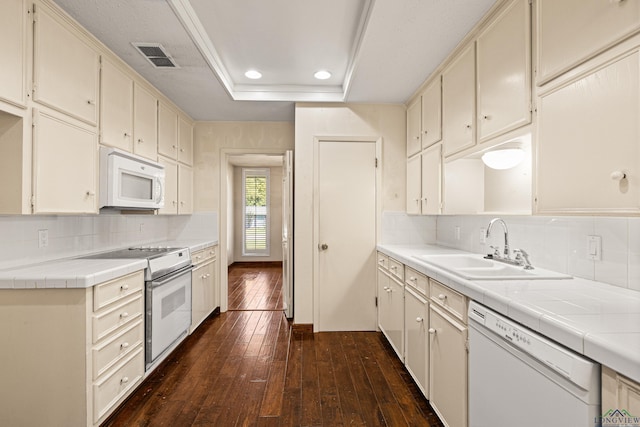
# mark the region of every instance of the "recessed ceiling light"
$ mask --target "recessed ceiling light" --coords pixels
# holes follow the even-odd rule
[[[245,74],[246,77],[252,79],[259,79],[263,76],[262,75],[259,71],[255,70],[248,70]]]
[[[315,73],[314,76],[316,79],[323,80],[329,79],[331,77],[331,73],[328,71],[324,70],[320,70]]]

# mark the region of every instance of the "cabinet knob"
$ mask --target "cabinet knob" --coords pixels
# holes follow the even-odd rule
[[[120,287],[121,291],[125,291],[129,289],[129,286],[125,284],[126,285],[123,285]]]
[[[180,148],[180,152],[184,152],[184,149],[182,148]]]
[[[387,286],[383,287],[383,290],[387,291],[389,288],[390,287]]]
[[[438,300],[439,298],[442,302],[443,301],[446,299],[446,295],[442,294],[439,294],[438,296]]]
[[[127,342],[123,342],[125,343],[122,343],[120,347],[121,349],[125,349],[129,347],[130,344]]]
[[[207,278],[211,277],[210,276],[210,273],[208,273],[204,276]]]
[[[93,100],[87,100],[87,104],[90,105],[95,105],[95,101]]]
[[[429,328],[429,331],[428,329],[429,334],[435,335],[436,331],[434,328]]]
[[[123,377],[120,381],[121,384],[125,384],[129,382],[129,378],[125,376],[126,377]]]
[[[613,180],[620,181],[626,178],[627,177],[625,172],[623,171],[615,171],[611,173],[610,178]]]
[[[90,191],[86,191],[86,196],[90,197],[95,196],[95,192],[88,190]]]
[[[177,205],[177,201],[172,201],[173,206],[176,206]]]
[[[124,137],[127,138],[131,136],[128,132],[125,131],[124,133]]]
[[[425,135],[428,134],[428,130],[424,130],[423,132]]]
[[[391,288],[387,288],[386,292],[389,293],[390,293],[394,290]]]
[[[128,312],[124,312],[120,314],[120,318],[123,319],[128,317],[129,315],[129,313]]]
[[[178,147],[176,145],[172,145],[172,148],[175,149]]]
[[[419,322],[423,322],[423,318],[421,317],[417,317],[416,320],[416,322],[421,323]]]
[[[489,115],[484,115],[482,116],[483,120],[490,120],[491,118],[491,116]]]
[[[465,125],[466,129],[470,130],[472,127],[471,125],[466,125],[466,127]]]
[[[143,138],[139,138],[138,141],[138,143],[144,143],[144,142]]]

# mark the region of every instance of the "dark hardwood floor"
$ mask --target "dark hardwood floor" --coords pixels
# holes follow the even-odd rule
[[[228,276],[228,306],[229,310],[282,310],[283,306],[281,289],[282,285],[282,262],[264,262],[262,263],[234,263],[229,267]]]
[[[103,426],[336,426],[359,425],[390,426],[442,426],[382,334],[375,332],[350,332],[314,333],[293,331],[291,325],[279,310],[263,309],[250,310],[246,309],[226,312],[209,318],[174,351]],[[259,281],[271,284],[280,280],[273,277]],[[250,275],[250,271],[243,271],[241,275]]]

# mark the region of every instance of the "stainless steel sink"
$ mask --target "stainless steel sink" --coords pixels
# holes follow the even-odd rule
[[[569,279],[573,277],[565,274],[538,268],[527,270],[522,267],[507,264],[497,261],[485,258],[481,255],[477,254],[449,254],[445,255],[418,255],[414,257],[422,262],[435,266],[469,280],[520,280],[543,279]]]

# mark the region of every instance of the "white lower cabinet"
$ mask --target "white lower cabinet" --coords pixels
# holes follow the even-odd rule
[[[103,422],[113,411],[141,382],[144,375],[144,308],[143,293],[144,285],[143,270],[88,288],[42,289],[9,289],[0,291],[0,339],[2,343],[0,373],[3,385],[0,389],[0,425],[7,426],[31,425],[72,426],[96,426]],[[25,382],[25,372],[37,380]]]
[[[602,406],[601,411],[604,417],[608,413],[618,410],[624,413],[624,411],[635,416],[640,416],[640,384],[620,374],[606,366],[602,366]]]
[[[429,353],[429,395],[431,405],[445,426],[450,427],[467,427],[468,363],[466,309],[460,317],[456,311],[458,298],[454,298],[454,305],[446,305],[452,296],[460,297],[465,310],[466,308],[466,298],[454,291],[442,292],[443,285],[439,284],[434,296],[433,280],[429,280],[432,285],[429,318]]]
[[[191,334],[219,305],[219,289],[217,277],[217,246],[212,246],[193,253],[192,258],[195,267],[192,273],[192,322],[190,332]]]
[[[399,358],[403,359],[404,349],[404,287],[402,283],[396,279],[385,269],[380,267],[378,270],[378,324],[380,329],[387,338]]]
[[[427,333],[429,325],[428,301],[415,290],[405,285],[405,366],[424,395],[428,398],[429,375],[428,370],[428,363],[429,358]]]

